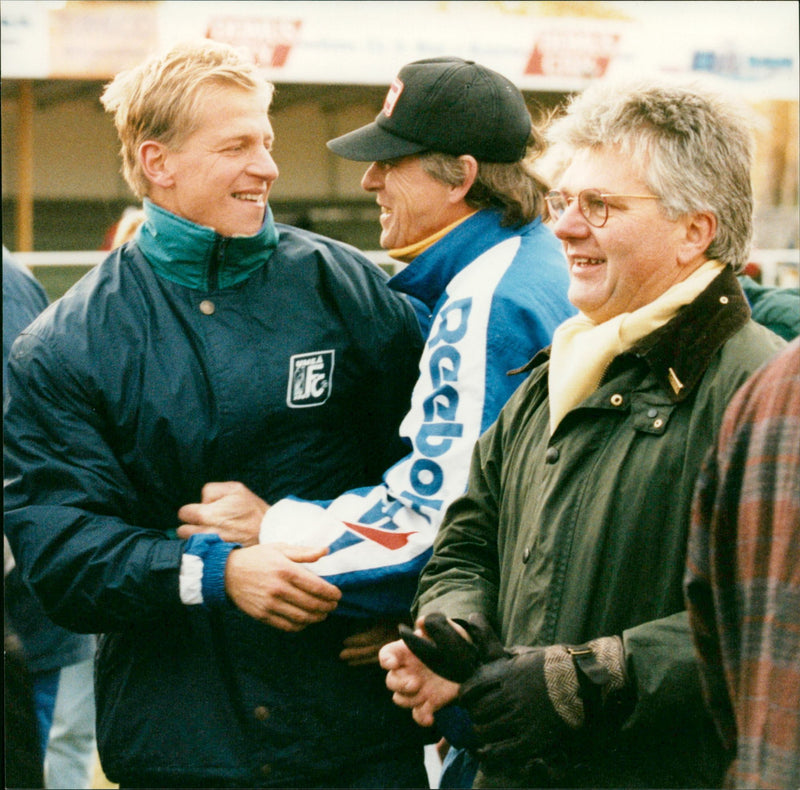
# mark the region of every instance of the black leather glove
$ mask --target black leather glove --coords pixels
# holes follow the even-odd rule
[[[609,694],[623,689],[626,684],[622,640],[617,637],[602,637],[579,647],[560,645],[533,648],[519,647],[508,650],[503,657],[482,666],[461,686],[458,701],[470,714],[480,746],[477,753],[483,762],[496,764],[513,763],[553,755],[566,738],[584,726],[589,718],[598,717]]]
[[[485,617],[480,614],[471,614],[467,620],[454,619],[469,635],[472,641],[465,640],[451,624],[447,617],[440,613],[432,613],[424,618],[424,627],[428,638],[419,636],[410,628],[402,623],[399,627],[400,636],[412,652],[427,666],[438,675],[453,682],[462,683],[474,674],[481,664],[498,658],[504,654],[503,646],[499,642]]]
[[[525,764],[535,773],[546,775],[549,769],[540,758],[547,758],[555,752],[560,741],[585,725],[588,719],[598,716],[608,696],[623,689],[627,682],[622,641],[619,637],[602,637],[581,646],[517,647],[506,650],[482,615],[472,615],[466,620],[455,620],[471,637],[472,645],[454,629],[445,616],[437,613],[426,616],[424,625],[429,639],[421,638],[406,627],[400,634],[413,653],[436,673],[461,685],[457,703],[469,712],[479,744],[477,752],[483,763],[505,766]]]
[[[433,613],[425,617],[424,625],[427,637],[418,636],[413,630],[404,624],[399,624],[399,633],[408,647],[421,661],[438,675],[448,680],[460,683],[472,676],[481,664],[498,658],[504,654],[502,646],[496,638],[487,620],[480,614],[471,614],[468,620],[454,619],[470,636],[471,641],[464,639],[446,616],[440,613]],[[434,713],[436,727],[451,745],[461,748],[475,749],[479,745],[468,712],[458,705],[451,704]]]

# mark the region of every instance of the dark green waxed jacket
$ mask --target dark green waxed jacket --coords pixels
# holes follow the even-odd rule
[[[528,366],[531,374],[475,448],[467,495],[452,504],[420,582],[416,608],[423,614],[438,610],[460,618],[479,610],[490,618],[507,646],[576,643],[614,634],[623,636],[634,701],[629,700],[620,718],[564,746],[557,759],[564,786],[620,787],[719,786],[727,759],[705,714],[683,602],[682,581],[693,488],[701,462],[717,430],[726,404],[746,378],[785,343],[751,320],[746,300],[732,272],[726,268],[693,303],[684,307],[674,319],[613,361],[596,392],[566,415],[551,437],[548,428],[547,352],[540,353]],[[478,772],[478,786],[527,786],[531,780],[511,767],[502,775]]]

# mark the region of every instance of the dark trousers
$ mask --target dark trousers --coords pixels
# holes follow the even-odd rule
[[[310,778],[302,777],[286,780],[278,784],[272,784],[264,780],[245,783],[222,780],[218,778],[185,776],[165,778],[154,774],[122,777],[119,782],[120,790],[131,788],[179,788],[186,790],[197,788],[255,788],[282,787],[323,788],[379,788],[387,790],[391,788],[429,788],[428,778],[424,763],[424,749],[420,746],[369,760],[353,762],[330,775]],[[309,755],[309,760],[313,761],[313,755]]]

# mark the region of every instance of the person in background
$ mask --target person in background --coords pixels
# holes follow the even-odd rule
[[[102,93],[121,140],[124,174],[146,214],[133,239],[115,250],[20,335],[10,352],[5,458],[5,527],[20,571],[54,621],[74,631],[100,634],[96,662],[97,738],[103,773],[124,787],[424,787],[423,736],[409,714],[392,706],[379,666],[352,667],[337,658],[342,641],[364,625],[350,618],[329,619],[341,592],[305,568],[327,549],[267,544],[245,547],[207,535],[176,539],[177,511],[211,479],[240,479],[266,499],[292,494],[325,499],[346,488],[374,484],[383,470],[405,452],[396,434],[414,382],[422,341],[414,308],[386,285],[387,274],[352,247],[274,222],[268,197],[279,172],[272,155],[274,136],[268,113],[273,87],[242,52],[207,39],[177,46],[117,76]]]
[[[780,287],[764,285],[745,274],[740,274],[738,278],[752,311],[753,320],[766,326],[787,341],[791,340],[800,335],[800,289],[791,287]]]
[[[4,605],[4,686],[3,690],[4,704],[4,773],[5,787],[16,788],[44,788],[44,778],[40,736],[32,684],[24,652],[18,637],[10,626]],[[4,535],[4,581],[15,564],[7,540]]]
[[[688,614],[694,641],[699,656],[705,699],[732,759],[724,786],[734,788],[797,788],[800,784],[800,339],[795,339],[776,357],[755,373],[737,393],[726,411],[718,439],[706,457],[695,493],[685,581]]]
[[[123,244],[133,239],[139,226],[145,221],[145,214],[143,209],[138,207],[127,207],[119,220],[115,225],[111,237],[109,249],[112,250],[116,249]]]
[[[569,162],[546,200],[570,265],[570,299],[580,312],[556,329],[552,346],[529,362],[529,377],[475,447],[467,493],[451,504],[421,578],[415,603],[416,629],[382,649],[380,657],[393,698],[423,725],[432,725],[434,712],[454,704],[469,714],[479,768],[476,787],[719,787],[727,760],[703,701],[682,589],[693,490],[702,460],[714,439],[727,402],[751,373],[786,343],[753,320],[735,273],[746,263],[752,231],[751,142],[746,114],[716,95],[696,88],[644,82],[631,84],[598,83],[572,99],[567,112],[548,129],[557,161]]]
[[[18,634],[11,623],[9,578],[14,586],[15,562],[8,541],[4,533],[4,771],[5,787],[44,788],[44,751],[46,740],[40,732],[49,726],[49,718],[37,705],[28,653],[23,647]],[[13,258],[7,248],[3,245],[3,366],[4,404],[6,399],[6,365],[10,346],[16,336],[48,303],[47,297],[40,285],[25,268]]]
[[[333,152],[348,159],[369,162],[361,183],[380,206],[381,246],[405,266],[390,281],[390,287],[414,299],[427,337],[409,410],[400,428],[409,453],[386,471],[379,486],[341,491],[332,501],[314,502],[296,495],[273,503],[247,501],[248,494],[232,483],[211,483],[204,491],[204,502],[184,506],[179,515],[186,523],[178,533],[187,536],[215,530],[228,539],[252,541],[260,539],[329,545],[329,553],[309,567],[343,591],[337,612],[389,618],[388,627],[364,633],[344,644],[344,660],[376,660],[380,645],[397,637],[396,620],[407,616],[419,572],[426,560],[446,506],[465,489],[472,446],[523,379],[511,374],[551,340],[554,328],[575,311],[568,302],[566,265],[557,240],[542,223],[546,186],[534,169],[544,141],[533,125],[521,92],[505,77],[479,64],[448,56],[413,62],[401,68],[375,121],[328,143]]]
[[[141,217],[142,211],[141,206],[133,205],[128,205],[123,210],[117,220],[111,224],[105,232],[103,240],[99,249],[106,251],[111,251],[117,248],[123,241],[127,240],[143,218]]]
[[[46,615],[38,601],[12,564],[5,577],[5,611],[9,625],[20,642],[32,685],[43,761],[44,786],[48,788],[90,788],[95,757],[95,710],[93,690],[93,660],[95,649],[95,635],[73,633],[53,623]],[[3,359],[4,405],[7,398],[7,362],[14,339],[48,306],[48,298],[43,288],[23,265],[16,261],[7,248],[3,247]]]

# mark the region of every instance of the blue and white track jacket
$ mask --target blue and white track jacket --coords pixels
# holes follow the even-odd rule
[[[390,280],[391,287],[420,301],[428,309],[426,341],[410,408],[399,429],[412,451],[385,473],[379,486],[351,490],[328,502],[314,502],[291,498],[281,499],[268,510],[261,527],[260,541],[329,546],[329,554],[308,567],[341,589],[344,594],[336,614],[367,615],[407,613],[421,568],[430,556],[433,541],[448,505],[465,491],[473,446],[523,379],[508,372],[522,366],[551,341],[553,330],[574,312],[567,299],[568,275],[560,244],[540,219],[515,229],[501,227],[499,212],[483,209],[459,225]]]

